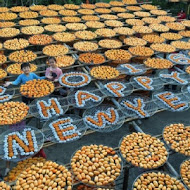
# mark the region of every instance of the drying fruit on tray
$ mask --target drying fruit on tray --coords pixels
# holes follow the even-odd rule
[[[90,21],[98,21],[101,19],[97,16],[91,15],[85,15],[81,17],[83,19],[81,20]]]
[[[121,18],[127,19],[134,18],[136,16],[134,14],[128,13],[118,13],[117,16]]]
[[[24,85],[23,83],[20,87],[20,93],[24,96],[32,98],[37,98],[46,96],[50,94],[54,91],[54,85],[51,81],[45,80],[41,79],[43,80],[39,80],[33,79],[35,80],[27,81]]]
[[[112,6],[124,6],[124,3],[119,1],[111,1],[108,3]]]
[[[82,184],[76,187],[78,188],[75,190],[114,190],[113,187],[109,186],[106,188],[107,187],[103,188],[96,188],[88,186]]]
[[[136,26],[140,25],[141,26],[145,24],[144,21],[143,21],[139,19],[127,19],[125,22],[130,25]]]
[[[186,70],[185,70],[189,75],[190,73],[190,66],[186,67]]]
[[[162,142],[158,139],[148,134],[142,133],[133,133],[129,135],[128,135],[123,138],[119,147],[122,155],[126,161],[137,167],[139,167],[147,169],[152,169],[157,168],[163,165],[167,160],[168,153],[166,147],[165,147],[163,142]]]
[[[85,15],[93,15],[94,14],[94,10],[88,9],[80,9],[79,8],[78,13]]]
[[[48,8],[44,5],[32,5],[31,7],[30,5],[30,10],[37,11],[46,10]]]
[[[56,162],[50,161],[45,161],[47,162],[42,161],[37,163],[30,166],[24,171],[22,172],[17,181],[13,189],[34,189],[42,187],[42,189],[59,189],[72,190],[72,175],[66,167],[62,165],[57,164]],[[33,176],[32,181],[31,178],[28,174],[32,173],[36,173]],[[22,182],[25,181],[25,183]]]
[[[82,53],[84,54],[80,54],[79,57],[79,61],[83,63],[90,64],[101,64],[105,62],[106,61],[104,56],[100,54],[96,53]]]
[[[134,15],[138,17],[150,17],[152,15],[148,12],[138,11],[133,13],[135,14]]]
[[[9,8],[7,7],[0,7],[0,13],[7,12],[9,11]]]
[[[112,79],[118,77],[120,73],[119,72],[116,68],[109,66],[96,66],[98,67],[93,67],[90,72],[91,76],[95,77],[93,78],[102,79]]]
[[[49,18],[45,18],[41,19],[41,22],[47,24],[59,24],[61,22],[60,18],[48,17]]]
[[[81,42],[76,42],[73,46],[76,50],[81,51],[87,52],[90,51],[94,51],[98,49],[98,47],[97,43],[85,41],[79,41]]]
[[[46,34],[37,34],[39,35],[34,35],[29,38],[29,43],[33,44],[34,45],[46,45],[51,43],[53,39],[52,38],[52,37]]]
[[[66,46],[62,45],[47,45],[49,46],[45,46],[42,51],[43,51],[43,54],[50,56],[61,56],[67,54],[69,50]]]
[[[154,50],[158,52],[169,53],[175,52],[176,48],[173,46],[168,44],[160,43],[155,43],[156,44],[152,44],[150,47]]]
[[[20,20],[19,23],[21,26],[26,26],[37,25],[41,22],[40,21],[33,19],[26,19],[24,20]]]
[[[0,69],[0,79],[2,79],[6,77],[7,76],[7,72],[2,69]]]
[[[108,50],[105,52],[105,56],[110,60],[121,60],[119,61],[123,60],[121,61],[125,60],[126,62],[130,60],[132,56],[131,55],[127,50],[119,49],[110,49],[112,50]]]
[[[168,33],[162,33],[160,36],[168,40],[178,40],[182,39],[182,36],[180,34],[176,33],[166,32]]]
[[[5,190],[11,190],[11,186],[10,186],[3,181],[1,181],[0,184],[0,189]]]
[[[137,0],[123,0],[122,2],[127,5],[134,5],[138,3]]]
[[[153,31],[150,27],[146,26],[133,26],[132,28],[135,32],[139,33],[144,34],[152,33]]]
[[[184,30],[186,31],[181,31],[178,33],[184,37],[190,37],[190,31],[188,30]]]
[[[182,20],[181,23],[182,24],[187,27],[190,27],[190,21],[188,20]]]
[[[39,12],[41,14],[39,15],[51,17],[52,16],[56,16],[59,14],[55,11],[51,10],[43,10]]]
[[[7,59],[5,55],[1,55],[0,53],[0,65],[1,65],[7,61]]]
[[[25,11],[27,12],[22,12],[18,15],[22,18],[29,19],[33,18],[37,18],[38,17],[38,13],[37,12],[29,11]]]
[[[76,38],[74,34],[67,32],[63,32],[61,33],[55,33],[53,36],[53,38],[57,41],[66,42],[70,42],[75,40]]]
[[[79,5],[71,4],[64,4],[64,8],[66,9],[70,9],[75,10],[79,9],[81,7]]]
[[[150,28],[157,32],[168,32],[169,30],[170,29],[166,26],[162,24],[152,24],[148,26],[150,27]]]
[[[156,6],[149,4],[142,4],[141,7],[142,8],[146,10],[157,10],[158,9],[157,6]]]
[[[72,10],[61,10],[60,9],[59,14],[66,16],[73,16],[77,15],[77,12]]]
[[[102,39],[104,40],[100,40],[98,43],[100,47],[101,46],[103,48],[112,49],[116,48],[120,48],[122,46],[122,42],[118,40],[112,39]]]
[[[189,189],[190,187],[190,159],[189,159],[185,161],[181,164],[180,171],[181,177],[183,181],[187,186]]]
[[[1,103],[0,106],[0,125],[8,125],[15,124],[21,121],[27,116],[29,108],[25,103],[21,102],[15,102],[11,101],[9,102]]]
[[[73,172],[76,176],[78,180],[83,182],[83,183],[95,186],[104,186],[109,184],[115,181],[120,174],[121,170],[121,159],[116,153],[113,148],[107,146],[99,145],[95,145],[94,144],[87,146],[83,146],[81,149],[76,151],[71,160],[71,167]],[[98,157],[95,156],[98,155]]]
[[[56,4],[52,4],[47,6],[48,9],[58,11],[64,9],[64,6]]]
[[[142,46],[137,46],[135,47],[131,47],[128,49],[130,53],[134,54],[133,55],[145,57],[149,57],[153,55],[154,53],[154,52],[151,48]]]
[[[97,36],[98,35],[91,31],[77,31],[76,33],[75,31],[75,36],[80,39],[87,40],[92,40],[96,38]]]
[[[29,158],[25,160],[21,161],[17,163],[17,166],[13,167],[9,173],[4,179],[4,180],[8,182],[12,182],[16,180],[20,175],[23,171],[24,171],[29,167],[34,164],[38,164],[37,163],[41,162],[45,163],[46,160],[44,158],[40,157],[32,157],[34,158]]]
[[[15,26],[15,23],[13,22],[8,22],[10,21],[6,22],[0,22],[0,28],[4,28],[13,27]]]
[[[150,43],[162,43],[166,40],[164,38],[158,35],[153,33],[154,34],[147,34],[143,35],[142,39],[143,39]]]
[[[21,63],[26,62],[30,62],[35,60],[37,56],[36,54],[29,50],[19,50],[21,51],[16,51],[12,53],[9,55],[9,59],[12,61]]]
[[[167,16],[158,16],[157,19],[161,20],[163,22],[173,22],[177,19],[175,17]]]
[[[94,6],[104,8],[109,8],[110,6],[110,4],[102,2],[98,2],[94,4],[96,5]]]
[[[137,6],[127,6],[126,9],[130,11],[141,11],[143,9],[141,7]]]
[[[0,20],[13,20],[17,18],[17,14],[8,12],[4,12],[6,13],[0,13]]]
[[[165,127],[163,131],[163,137],[166,142],[171,148],[171,149],[175,150],[175,151],[185,155],[188,156],[190,155],[190,145],[189,147],[190,139],[190,128],[189,126],[185,127],[184,124],[180,123],[176,123],[178,124],[172,124],[168,126]]]
[[[105,26],[105,24],[101,22],[97,21],[88,21],[85,23],[88,28],[104,28]]]
[[[148,58],[144,63],[146,66],[151,68],[158,69],[167,69],[173,67],[173,63],[170,61],[166,59],[158,58]]]
[[[190,42],[180,41],[174,41],[170,43],[172,44],[171,45],[178,49],[183,50],[189,50],[190,48]]]
[[[104,37],[113,37],[117,34],[116,33],[114,30],[107,28],[101,28],[103,29],[98,29],[94,32],[98,35]]]
[[[171,189],[184,190],[186,189],[182,183],[178,180],[176,178],[172,177],[169,175],[168,174],[157,171],[153,172],[150,172],[141,174],[136,180],[133,185],[133,186],[132,190],[139,190],[145,188],[152,189],[156,189],[156,188],[161,186],[163,190],[164,189]]]
[[[29,35],[40,34],[44,32],[44,28],[41,26],[25,26],[27,27],[22,27],[21,30],[22,33],[25,34]]]
[[[172,30],[179,31],[186,29],[184,28],[186,27],[182,24],[177,22],[168,22],[170,23],[166,23],[166,26]]]
[[[28,7],[22,6],[16,6],[9,9],[13,12],[19,12],[28,11],[30,9]]]
[[[46,30],[52,32],[61,32],[66,30],[66,27],[60,24],[51,24],[53,25],[48,25],[43,28]]]
[[[19,75],[23,73],[23,71],[21,69],[21,63],[13,63],[15,64],[11,64],[11,65],[7,67],[7,72],[14,75]],[[30,62],[30,70],[31,72],[35,72],[37,70],[37,66],[35,64],[31,64]]]
[[[12,50],[18,50],[23,49],[29,46],[29,44],[28,40],[20,38],[19,39],[17,38],[13,38],[15,39],[7,40],[4,42],[4,48]]]
[[[112,29],[117,33],[121,35],[123,35],[130,36],[134,34],[136,32],[132,29],[127,27],[119,27]]]
[[[12,37],[17,36],[20,32],[20,30],[15,28],[2,28],[4,29],[0,29],[0,37]]]
[[[159,20],[160,19],[149,17],[145,17],[147,18],[143,18],[142,21],[146,22],[144,23],[153,24],[158,24],[162,22]]]
[[[70,30],[76,30],[74,31],[80,30],[84,30],[88,27],[84,24],[80,23],[69,23],[65,25],[67,29],[68,28]]]
[[[111,10],[112,11],[116,13],[119,13],[126,12],[126,9],[125,8],[117,7],[112,7]]]
[[[108,26],[113,27],[122,27],[124,25],[121,21],[113,20],[107,20],[103,22]]]
[[[72,23],[76,23],[81,21],[81,18],[79,17],[75,17],[69,16],[71,17],[64,17],[61,19],[65,22]]]
[[[161,10],[151,10],[150,13],[154,15],[161,15],[159,16],[163,15],[161,16],[167,15],[167,11]]]
[[[130,37],[126,38],[123,40],[126,45],[133,46],[144,46],[148,43],[146,41],[140,38],[134,37]]]
[[[95,11],[96,13],[103,14],[107,14],[111,13],[111,10],[110,9],[102,8],[96,8]]]
[[[90,9],[95,9],[97,7],[93,4],[88,4],[82,3],[81,6],[81,8]]]
[[[56,65],[59,67],[65,67],[70,66],[74,64],[75,60],[72,56],[62,55],[64,56],[60,56],[56,57]]]

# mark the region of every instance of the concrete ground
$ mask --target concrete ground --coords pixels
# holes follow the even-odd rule
[[[44,149],[48,159],[50,160],[57,161],[60,163],[66,164],[69,163],[73,153],[82,146],[84,145],[91,144],[102,144],[107,145],[113,147],[118,147],[119,142],[122,137],[127,134],[131,133],[129,129],[129,124],[125,123],[121,128],[117,130],[110,133],[101,133],[97,132],[83,137],[79,140],[71,143],[65,144],[56,144],[52,146],[48,147]],[[168,124],[176,122],[183,122],[188,123],[189,121],[190,110],[187,111],[178,113],[177,113],[165,111],[160,113],[155,114],[155,115],[148,119],[141,120],[143,124],[139,125],[144,132],[149,134],[156,135],[161,134],[164,127]],[[174,154],[169,157],[169,161],[177,171],[179,174],[179,167],[181,163],[185,158],[184,156],[176,153],[177,154]],[[129,184],[127,189],[130,190],[132,184],[134,180],[142,171],[137,168],[133,168],[129,170]],[[4,161],[0,161],[0,172],[4,172],[5,167],[5,163]],[[117,187],[118,190],[122,190],[122,186],[121,185]],[[123,177],[122,175],[121,178]]]

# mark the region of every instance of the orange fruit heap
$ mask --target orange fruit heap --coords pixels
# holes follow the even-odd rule
[[[29,81],[24,84],[20,86],[20,93],[24,96],[25,96],[33,98],[42,97],[46,96],[50,94],[54,91],[54,84],[52,82],[45,80],[38,80],[34,79],[34,80]]]
[[[17,102],[9,101],[11,102],[7,102],[0,104],[0,125],[8,125],[15,124],[21,121],[27,116],[29,108],[25,103],[21,102]]]

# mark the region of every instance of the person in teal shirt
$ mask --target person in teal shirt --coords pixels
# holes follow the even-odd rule
[[[23,74],[19,75],[16,80],[11,82],[11,81],[6,82],[4,85],[6,87],[7,87],[12,84],[13,85],[25,84],[28,81],[36,79],[45,79],[45,77],[40,77],[34,73],[30,72],[30,64],[28,63],[22,63],[21,65],[21,69],[23,72]],[[27,104],[31,102],[33,99],[22,96],[22,101]]]

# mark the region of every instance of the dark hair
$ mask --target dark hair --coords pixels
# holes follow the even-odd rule
[[[30,67],[30,64],[28,63],[22,63],[21,66],[21,70],[26,67]]]
[[[56,63],[56,58],[52,56],[51,56],[49,57],[48,58],[48,63],[49,61],[49,60],[53,59]]]

